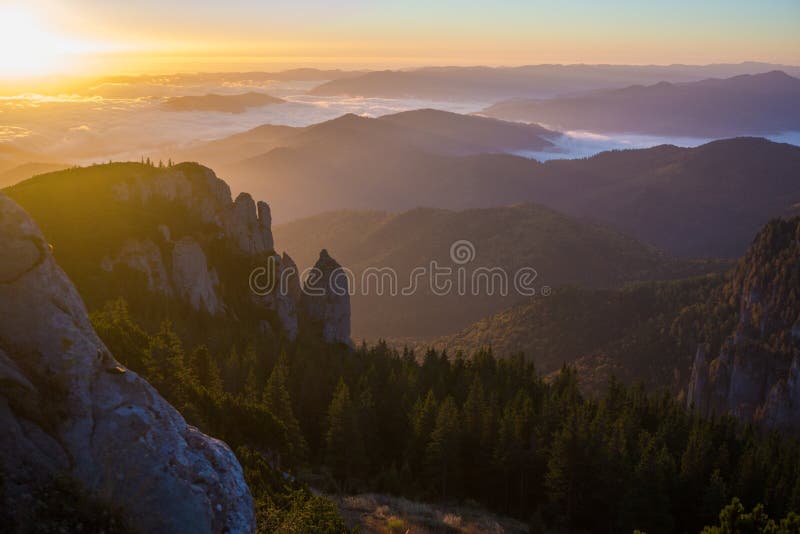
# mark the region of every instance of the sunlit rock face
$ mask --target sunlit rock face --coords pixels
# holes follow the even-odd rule
[[[350,311],[349,282],[340,265],[323,249],[314,267],[314,274],[307,279],[302,298],[303,309],[313,328],[319,331],[326,341],[350,344]]]
[[[248,254],[263,254],[272,250],[274,246],[271,228],[271,214],[269,206],[261,200],[256,204],[252,197],[246,193],[240,193],[230,208],[224,211],[222,218],[222,223],[228,237],[234,241],[242,251]]]
[[[104,257],[101,263],[101,268],[109,273],[121,265],[143,274],[146,280],[148,290],[169,296],[173,296],[173,289],[159,247],[150,239],[143,240],[131,239],[123,243],[122,247],[115,253],[113,257],[109,256]]]
[[[205,253],[200,245],[190,237],[185,237],[174,243],[172,251],[172,277],[176,292],[196,309],[202,309],[213,315],[223,312],[224,308],[216,293],[216,287],[220,284],[215,269],[209,269]]]
[[[770,223],[757,236],[745,257],[740,261],[722,297],[738,303],[738,323],[717,354],[708,356],[704,346],[699,349],[695,359],[689,391],[688,401],[703,413],[728,414],[794,432],[800,432],[800,313],[800,217],[789,220],[777,220]]]
[[[194,227],[206,225],[217,230],[213,237],[224,241],[227,246],[249,260],[259,261],[273,254],[274,245],[271,228],[271,213],[268,204],[262,201],[256,203],[248,193],[241,193],[232,201],[229,187],[209,169],[195,165],[194,173],[169,168],[151,177],[143,177],[117,183],[113,188],[116,199],[126,203],[138,202],[146,207],[165,202],[184,210]],[[123,242],[119,250],[103,259],[101,267],[108,272],[121,265],[144,274],[149,290],[182,299],[196,309],[215,315],[225,313],[226,307],[218,292],[219,278],[218,271],[209,261],[207,252],[201,236],[187,235],[172,237],[173,232],[165,223],[158,226],[159,243],[132,238]],[[294,305],[280,304],[289,337],[293,339],[297,333],[296,318],[292,320]],[[267,306],[274,309],[278,304],[270,301]]]
[[[204,223],[215,226],[243,252],[247,254],[262,254],[272,251],[274,247],[271,225],[271,212],[268,204],[262,201],[256,203],[248,193],[240,193],[233,202],[229,186],[209,169],[196,165],[197,172],[190,174],[179,169],[166,169],[154,176],[116,183],[114,187],[114,192],[117,199],[124,202],[138,202],[145,205],[154,201],[164,201],[181,206],[188,213]]]
[[[64,472],[83,483],[91,493],[121,509],[132,525],[144,532],[169,533],[193,533],[252,532],[255,526],[253,504],[238,461],[225,443],[210,437],[187,425],[182,416],[143,379],[120,365],[94,332],[82,301],[74,286],[54,261],[49,246],[29,216],[6,196],[0,196],[0,458],[2,462],[4,490],[12,510],[21,514],[30,507],[32,490],[52,473]]]
[[[163,167],[134,163],[119,163],[71,169],[40,177],[8,194],[32,213],[55,245],[59,260],[93,307],[116,297],[140,299],[161,305],[168,301],[178,301],[198,311],[222,319],[257,323],[266,336],[294,339],[303,331],[326,333],[326,339],[341,340],[349,337],[349,310],[346,318],[339,312],[328,315],[330,323],[325,325],[306,325],[303,319],[299,271],[290,256],[276,254],[271,225],[271,211],[268,204],[242,192],[233,200],[230,188],[208,168],[193,162]],[[264,292],[254,292],[248,276],[257,269],[267,267],[274,279],[287,281],[288,286]],[[51,217],[43,199],[57,191],[89,200],[60,205],[59,218]],[[92,221],[79,231],[59,222],[73,217],[80,221]],[[68,180],[71,186],[68,190],[61,189]]]

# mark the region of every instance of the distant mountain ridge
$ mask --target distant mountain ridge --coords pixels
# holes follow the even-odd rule
[[[436,100],[495,101],[511,98],[547,98],[602,89],[609,89],[638,84],[650,85],[665,80],[676,83],[696,81],[713,77],[729,77],[744,74],[757,74],[781,69],[795,76],[800,76],[800,67],[750,62],[737,64],[679,65],[534,65],[515,67],[430,67],[401,71],[377,71],[327,82],[310,91],[311,95],[401,98],[416,98]]]
[[[434,154],[463,155],[516,150],[544,150],[554,147],[550,139],[560,134],[535,125],[528,125],[479,116],[465,115],[434,109],[421,109],[371,118],[348,113],[335,119],[305,127],[294,127],[268,124],[221,139],[205,143],[178,154],[178,159],[193,159],[217,166],[243,162],[251,158],[267,156],[270,151],[279,148],[301,149],[310,146],[318,146],[326,150],[333,146],[354,149],[389,151],[401,149],[415,149]]]
[[[792,213],[800,199],[800,183],[796,169],[800,168],[800,147],[754,138],[725,139],[689,149],[666,145],[646,149],[603,152],[591,158],[540,162],[506,154],[470,153],[477,148],[492,149],[500,135],[484,135],[498,124],[471,120],[458,137],[447,137],[390,123],[422,112],[413,112],[375,119],[347,116],[303,129],[269,125],[188,151],[181,156],[208,162],[219,158],[216,168],[237,189],[276,199],[275,221],[283,222],[337,209],[401,211],[426,206],[457,210],[511,205],[531,201],[571,215],[593,219],[675,255],[686,257],[711,256],[738,257],[761,226],[773,217]],[[547,138],[534,130],[520,130],[514,123],[500,123],[507,134],[503,143],[511,143],[520,131],[532,142]],[[434,121],[417,121],[426,127],[439,128]],[[457,114],[451,124],[463,124],[463,118]]]
[[[260,107],[285,102],[281,99],[276,98],[264,93],[252,92],[237,94],[226,95],[214,94],[208,94],[200,96],[181,96],[168,98],[162,106],[169,111],[214,111],[230,113],[244,113],[248,108]]]
[[[656,135],[670,135],[696,137],[727,137],[739,135],[767,134],[800,131],[800,80],[781,71],[773,71],[761,74],[744,74],[725,79],[710,79],[686,83],[674,83],[662,82],[646,86],[637,85],[624,88],[594,92],[586,95],[548,99],[519,99],[498,103],[484,110],[481,114],[509,120],[523,120],[562,130],[585,130],[595,132],[629,132]]]

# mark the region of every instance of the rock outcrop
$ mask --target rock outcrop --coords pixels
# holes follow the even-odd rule
[[[92,329],[83,303],[74,286],[53,259],[48,245],[28,214],[8,198],[0,194],[0,450],[5,495],[15,513],[21,514],[31,506],[31,490],[51,473],[64,472],[82,483],[92,494],[119,507],[137,529],[158,533],[238,533],[254,531],[253,503],[240,466],[229,447],[187,425],[182,416],[142,378],[118,364]]]
[[[122,203],[137,203],[144,204],[167,203],[185,211],[195,220],[194,227],[206,225],[216,229],[216,237],[227,242],[248,260],[259,261],[275,253],[271,227],[271,213],[268,204],[262,201],[256,203],[248,193],[242,193],[232,202],[230,188],[210,170],[203,167],[180,165],[148,177],[138,176],[130,180],[117,182],[112,188],[114,197]],[[168,295],[177,295],[196,309],[205,311],[213,315],[224,313],[226,308],[217,290],[219,283],[217,270],[209,263],[203,245],[191,235],[175,236],[166,224],[159,224],[155,230],[163,243],[161,250],[151,239],[128,239],[114,255],[103,258],[101,265],[104,270],[111,271],[120,264],[145,274],[149,290]],[[283,302],[282,308],[291,339],[297,334],[297,318],[291,319],[287,304]],[[162,249],[170,260],[163,256]],[[171,270],[164,267],[171,264]]]
[[[148,290],[170,296],[174,293],[172,288],[160,250],[156,244],[151,240],[130,239],[123,244],[113,257],[104,257],[101,263],[101,268],[108,272],[112,272],[116,266],[123,265],[130,269],[140,272],[145,276]]]
[[[296,265],[289,255],[285,253],[277,261],[277,267],[276,272],[280,285],[275,293],[276,305],[275,305],[279,320],[283,329],[291,340],[295,339],[299,329],[297,313],[297,306],[301,298],[301,292],[299,282],[299,278],[300,274]]]
[[[172,251],[172,279],[177,293],[186,300],[196,309],[203,309],[212,315],[223,312],[224,308],[217,295],[216,288],[219,284],[218,275],[213,268],[209,269],[205,253],[200,245],[190,237],[184,237],[174,243]]]
[[[196,165],[190,168],[185,165],[179,165],[152,176],[135,178],[131,180],[117,182],[113,187],[114,196],[121,202],[135,202],[146,204],[156,201],[177,204],[204,223],[216,226],[245,254],[264,254],[272,251],[274,247],[271,225],[271,214],[269,206],[261,200],[257,205],[249,194],[241,192],[233,202],[229,186],[209,169]]]
[[[261,200],[256,204],[251,196],[247,193],[240,193],[234,202],[232,208],[225,212],[223,218],[223,226],[228,236],[235,241],[239,248],[244,252],[251,255],[262,254],[272,251],[274,246],[271,228],[271,212],[269,206]]]
[[[738,323],[712,359],[704,345],[699,348],[695,358],[687,400],[705,414],[731,414],[744,419],[795,432],[800,432],[800,338],[797,334],[800,323],[800,217],[789,220],[777,220],[768,224],[755,239],[748,252],[738,264],[723,292],[722,299],[738,303]]]
[[[327,342],[351,343],[350,334],[350,306],[349,283],[347,272],[323,249],[320,253],[319,258],[306,280],[302,297],[303,310],[312,327],[316,329]]]
[[[256,202],[248,193],[241,193],[233,201],[230,188],[209,169],[195,163],[183,163],[164,168],[135,163],[116,163],[73,169],[36,177],[9,189],[8,194],[32,214],[56,249],[59,261],[75,282],[91,309],[117,297],[147,301],[146,292],[181,300],[196,310],[233,321],[257,321],[266,335],[285,336],[293,340],[306,326],[302,320],[302,300],[297,267],[288,255],[279,256],[274,249],[270,207],[263,201]],[[287,279],[289,286],[280,291],[253,292],[247,274],[267,265],[271,276]],[[341,318],[341,311],[329,315],[333,323],[318,329],[330,333],[329,339],[341,340],[349,337],[349,317]],[[78,195],[92,201],[61,204],[56,217],[43,199],[56,199],[65,194]],[[85,222],[80,230],[60,223],[65,217]],[[130,276],[117,270],[141,273]]]

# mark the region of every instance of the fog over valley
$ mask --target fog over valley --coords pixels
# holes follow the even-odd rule
[[[0,142],[5,148],[24,151],[18,158],[0,155],[0,169],[33,162],[55,162],[72,164],[168,157],[187,148],[267,124],[303,127],[327,121],[348,113],[369,117],[377,117],[402,111],[430,108],[466,114],[490,112],[496,102],[485,95],[482,100],[470,100],[456,94],[450,101],[440,96],[435,100],[374,96],[322,95],[313,89],[325,83],[325,79],[259,79],[258,72],[247,75],[227,75],[136,77],[102,80],[76,87],[74,93],[45,95],[31,94],[0,96]],[[559,133],[550,138],[554,146],[544,150],[525,150],[497,147],[501,151],[539,160],[587,157],[606,150],[650,147],[665,143],[685,147],[697,146],[719,137],[616,132],[586,129],[549,127]],[[775,131],[758,134],[771,140],[797,144],[800,137],[800,124],[795,131]],[[508,120],[529,120],[530,112],[522,112],[517,118],[507,105],[501,115]],[[285,74],[289,77],[320,77],[331,74],[325,70]],[[209,104],[208,99],[228,100],[220,110]],[[174,103],[183,98],[195,99],[194,103],[178,108]],[[357,79],[359,73],[339,73],[343,80]],[[252,98],[276,98],[270,102],[253,102]],[[249,96],[252,102],[232,103]]]
[[[800,534],[800,55],[800,4],[795,0],[723,2],[523,2],[201,1],[10,0],[0,3],[0,526],[2,534],[95,532],[109,534],[603,534],[609,533]]]

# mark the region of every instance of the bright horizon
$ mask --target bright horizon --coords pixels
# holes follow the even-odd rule
[[[303,2],[303,6],[232,0],[221,6],[198,5],[184,0],[164,2],[145,0],[134,5],[93,0],[7,0],[0,3],[0,44],[7,52],[0,59],[0,80],[7,82],[55,76],[92,76],[250,70],[279,70],[298,67],[381,69],[436,65],[617,64],[702,64],[753,61],[793,65],[800,64],[800,3],[789,0],[731,3],[715,1],[699,5],[683,0],[668,6],[642,5],[627,0],[608,7],[581,0],[568,6],[539,2],[506,1],[493,6],[451,2],[431,3],[413,0],[402,7],[351,0],[333,7],[317,0]]]

